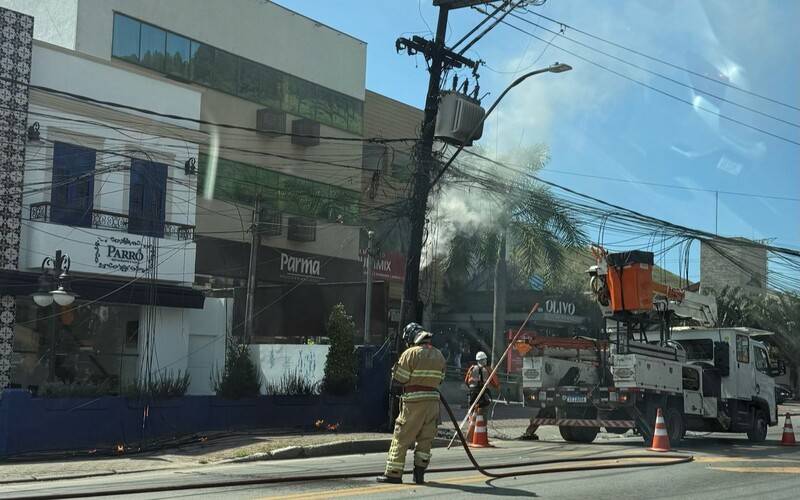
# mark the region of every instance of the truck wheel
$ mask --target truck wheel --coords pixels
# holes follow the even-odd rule
[[[665,422],[670,443],[673,446],[677,445],[685,437],[686,427],[684,422],[682,413],[676,407],[668,407],[665,416]]]
[[[562,437],[566,442],[589,443],[594,441],[600,429],[596,427],[579,427],[559,426],[559,430]]]
[[[564,426],[559,426],[559,430],[560,434],[564,440],[565,441],[569,442],[573,442],[574,440],[572,433],[572,427]]]
[[[765,414],[762,410],[756,410],[755,416],[753,422],[751,429],[746,434],[751,442],[757,443],[765,441],[768,430],[768,423]]]

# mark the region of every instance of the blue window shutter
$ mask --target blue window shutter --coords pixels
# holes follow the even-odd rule
[[[51,196],[51,220],[56,223],[82,227],[91,227],[94,193],[94,172],[96,160],[96,152],[91,149],[65,143],[55,142],[53,157],[53,170]]]
[[[129,207],[129,218],[128,229],[130,233],[158,237],[164,236],[167,166],[164,164],[152,162],[146,160],[134,159],[131,164]]]

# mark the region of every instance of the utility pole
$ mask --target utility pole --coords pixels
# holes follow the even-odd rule
[[[257,278],[257,262],[258,252],[260,245],[260,198],[258,195],[255,200],[252,216],[250,253],[249,260],[245,316],[246,320],[245,327],[245,338],[246,342],[251,342],[254,332],[254,309]]]
[[[370,332],[371,314],[373,270],[373,259],[372,261],[374,231],[369,230],[368,233],[368,244],[365,258],[366,268],[366,293],[365,306],[364,329],[364,336],[363,340],[365,345],[369,344]]]
[[[489,3],[489,0],[471,0],[463,1],[435,0],[433,4],[439,6],[436,34],[433,42],[416,36],[411,39],[399,38],[396,43],[397,51],[404,49],[411,55],[421,53],[429,63],[429,80],[420,139],[416,147],[416,164],[411,198],[410,217],[411,228],[400,316],[400,331],[409,322],[419,320],[418,299],[420,263],[426,219],[428,197],[431,187],[431,171],[434,161],[432,152],[435,135],[435,126],[439,103],[442,72],[444,68],[458,68],[465,66],[474,69],[478,67],[478,63],[446,48],[445,39],[450,10],[481,3]]]

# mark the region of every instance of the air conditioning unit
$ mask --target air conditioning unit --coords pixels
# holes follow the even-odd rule
[[[273,208],[266,207],[261,209],[259,217],[260,234],[263,236],[279,236],[282,234],[283,224],[283,214],[279,211]]]
[[[310,119],[302,119],[297,119],[292,121],[292,133],[293,134],[291,141],[294,144],[304,146],[315,146],[320,144],[320,123]]]
[[[286,113],[266,108],[257,110],[256,123],[256,129],[258,132],[268,136],[276,136],[285,134],[286,130]]]
[[[307,242],[316,241],[316,220],[314,219],[303,217],[290,217],[288,220],[288,231],[287,238],[292,241]]]
[[[435,134],[436,138],[450,144],[459,146],[463,143],[467,146],[471,146],[474,140],[480,139],[483,131],[482,121],[486,111],[480,105],[478,101],[464,94],[452,91],[442,92],[435,128]],[[480,122],[480,125],[472,137],[467,137],[470,133]]]

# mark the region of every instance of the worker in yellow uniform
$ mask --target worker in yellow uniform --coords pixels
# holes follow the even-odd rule
[[[395,422],[394,434],[389,451],[384,475],[377,478],[378,482],[389,483],[401,483],[407,451],[415,442],[413,478],[416,484],[424,484],[424,473],[430,462],[432,443],[436,433],[439,414],[439,395],[436,389],[444,379],[446,367],[446,360],[440,351],[431,345],[432,334],[416,323],[410,323],[404,328],[403,335],[404,340],[409,347],[402,354],[393,369],[392,381],[402,387],[401,410]]]

